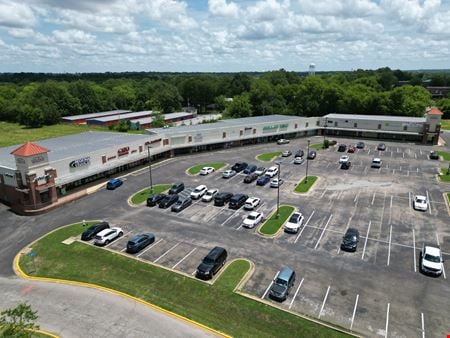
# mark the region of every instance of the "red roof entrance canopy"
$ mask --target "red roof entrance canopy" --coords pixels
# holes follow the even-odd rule
[[[49,150],[37,144],[36,144],[29,141],[28,142],[19,147],[11,152],[12,155],[27,157],[45,153],[49,152]]]

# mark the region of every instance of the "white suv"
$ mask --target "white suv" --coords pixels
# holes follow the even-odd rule
[[[382,164],[382,160],[379,158],[373,158],[371,166],[373,168],[381,168]]]
[[[97,245],[106,245],[108,244],[115,239],[122,236],[123,232],[122,228],[118,227],[114,227],[109,229],[105,229],[98,233],[94,238],[94,244]]]
[[[276,166],[272,166],[268,168],[265,174],[266,175],[272,178],[273,177],[278,174],[278,167]]]
[[[417,195],[414,197],[413,206],[415,210],[426,211],[428,210],[428,202],[426,197],[425,196]]]
[[[296,212],[292,214],[292,215],[285,225],[284,227],[284,231],[290,233],[297,233],[302,225],[304,220],[304,216],[299,212]]]
[[[341,164],[349,162],[350,159],[348,155],[342,155],[339,160],[339,164]]]
[[[441,252],[439,247],[437,246],[424,244],[422,249],[421,256],[420,268],[422,273],[431,275],[436,276],[441,276],[443,269],[443,261]]]
[[[199,185],[190,193],[190,197],[193,199],[198,199],[202,197],[207,191],[208,190],[206,185]]]
[[[220,190],[216,189],[209,189],[202,198],[202,201],[206,202],[210,202],[218,192]]]

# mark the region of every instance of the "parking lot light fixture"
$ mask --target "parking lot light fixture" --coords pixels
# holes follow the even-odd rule
[[[307,143],[307,151],[306,156],[307,154],[306,158],[307,156],[306,165],[306,170],[305,185],[308,181],[308,175],[309,159],[309,153],[310,141],[308,138]]]
[[[279,162],[277,163],[278,167],[278,177],[277,194],[277,208],[276,219],[280,218],[279,217],[279,213],[280,197],[280,176],[281,166]]]
[[[150,187],[150,194],[154,193],[153,192],[152,174],[152,164],[150,151],[151,147],[149,146],[147,147],[148,151],[148,155],[149,171]]]

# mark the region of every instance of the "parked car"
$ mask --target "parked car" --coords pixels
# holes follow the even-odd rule
[[[423,211],[427,211],[428,209],[428,204],[427,197],[421,195],[417,195],[414,197],[413,206],[415,210]]]
[[[252,210],[257,207],[260,203],[260,198],[253,197],[249,197],[246,201],[244,205],[244,209],[248,210]]]
[[[358,230],[353,228],[349,228],[344,235],[343,238],[341,245],[341,250],[348,251],[356,251],[359,240],[359,232]]]
[[[263,219],[263,215],[262,213],[253,211],[244,219],[243,223],[243,227],[249,228],[253,228],[259,224]]]
[[[272,166],[267,169],[269,170],[267,170],[265,175],[269,176],[271,178],[278,174],[278,167],[276,166]]]
[[[295,153],[295,157],[304,157],[304,151],[301,149],[300,149]]]
[[[282,178],[278,179],[279,178],[275,178],[271,180],[270,187],[274,188],[278,188],[280,186],[284,183],[284,180]]]
[[[258,177],[258,175],[254,173],[253,173],[246,175],[244,178],[243,182],[246,183],[251,183],[257,179]]]
[[[342,155],[339,160],[339,162],[340,164],[348,162],[350,160],[349,156],[345,155]]]
[[[233,170],[237,172],[240,172],[247,168],[248,164],[245,162],[239,162],[235,163],[232,167],[231,170]]]
[[[248,198],[248,195],[244,194],[235,194],[229,201],[229,208],[232,209],[238,209],[243,206]]]
[[[94,238],[94,244],[100,246],[109,244],[112,241],[117,238],[122,236],[123,232],[122,228],[118,227],[112,227],[114,228],[105,229],[96,234]]]
[[[286,150],[282,152],[282,157],[288,157],[292,155],[292,152],[290,150]]]
[[[156,206],[163,198],[167,196],[168,195],[162,194],[153,194],[155,195],[151,195],[147,198],[146,205],[150,207]]]
[[[304,216],[299,212],[294,212],[284,226],[284,231],[288,233],[298,233],[299,230],[302,225],[304,220]]]
[[[90,226],[89,228],[82,233],[81,238],[84,241],[88,241],[92,239],[96,234],[104,230],[109,228],[109,223],[105,222],[101,222]]]
[[[185,187],[183,182],[181,182],[173,184],[169,191],[169,195],[176,194],[177,194],[184,190]]]
[[[268,175],[264,175],[259,177],[256,183],[256,185],[263,186],[264,186],[270,181],[270,177]]]
[[[217,206],[224,206],[227,202],[228,204],[229,200],[233,197],[233,194],[228,192],[221,192],[217,194],[216,195],[214,198],[214,205]]]
[[[290,141],[287,139],[278,139],[277,142],[278,145],[287,144],[289,144]]]
[[[310,150],[312,151],[309,151],[307,158],[310,159],[315,159],[317,154],[318,153],[314,150]]]
[[[349,161],[347,162],[345,162],[341,164],[341,169],[347,170],[350,169],[351,165],[351,162]]]
[[[347,145],[343,144],[340,144],[338,148],[338,152],[346,152],[347,150]]]
[[[385,151],[386,149],[386,145],[384,143],[380,143],[379,145],[378,143],[377,150],[381,151]]]
[[[198,199],[202,197],[206,192],[208,190],[206,185],[199,185],[190,193],[190,197],[193,199]]]
[[[211,167],[204,167],[200,170],[199,174],[202,175],[207,175],[214,172],[215,170],[215,168]]]
[[[372,168],[381,168],[382,166],[382,160],[379,158],[373,158],[371,165]]]
[[[171,194],[173,195],[168,195],[162,199],[159,203],[159,208],[164,208],[164,209],[169,207],[179,200],[179,195],[177,194]]]
[[[259,177],[260,176],[265,174],[267,169],[264,167],[258,167],[255,172],[255,175],[256,173]]]
[[[256,171],[257,167],[256,165],[250,164],[244,169],[243,173],[246,174],[250,174]]]
[[[294,160],[294,162],[292,163],[297,164],[302,164],[304,161],[303,157],[295,157]]]
[[[150,233],[145,233],[147,234],[141,234],[137,235],[132,238],[127,242],[126,251],[129,253],[137,253],[155,241],[155,237],[154,234]]]
[[[236,175],[238,173],[234,170],[225,170],[222,175],[223,178],[230,178]]]
[[[113,190],[117,188],[123,184],[123,181],[121,179],[117,178],[113,178],[107,182],[106,189],[111,190]]]
[[[196,277],[202,279],[211,279],[219,270],[225,263],[227,256],[227,252],[224,248],[218,247],[214,247],[204,258],[200,264],[197,268],[196,273]]]
[[[206,202],[210,202],[216,195],[219,191],[218,189],[209,189],[202,198],[202,201]]]
[[[172,204],[171,211],[175,212],[179,212],[183,210],[192,204],[192,198],[188,197],[182,199],[178,199],[173,206]]]
[[[356,144],[356,148],[360,149],[364,149],[365,147],[365,146],[364,142],[359,142]]]
[[[429,275],[435,276],[437,277],[441,275],[443,270],[443,263],[444,261],[439,246],[428,244],[424,244],[421,252],[420,261],[420,269],[422,273]]]
[[[357,150],[356,149],[353,145],[349,145],[348,148],[347,152],[349,153],[353,153]]]
[[[439,153],[436,151],[431,151],[429,157],[430,159],[435,160],[439,160],[440,158]]]
[[[291,289],[295,282],[295,271],[288,267],[283,267],[273,282],[269,292],[269,297],[275,300],[280,302],[284,301],[287,297]]]

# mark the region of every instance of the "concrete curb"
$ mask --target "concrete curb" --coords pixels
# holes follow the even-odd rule
[[[299,196],[306,196],[310,194],[318,183],[320,180],[321,182],[321,177],[319,176],[315,176],[317,177],[316,181],[312,184],[308,191],[304,193],[296,192],[294,186],[294,191],[293,189],[292,193]],[[300,182],[307,176],[303,176],[299,181]],[[297,182],[296,187],[298,184]]]
[[[37,330],[31,330],[34,332],[41,334],[46,335],[53,338],[59,338],[61,337],[57,335],[47,331],[43,330],[39,330],[41,329]]]
[[[450,217],[450,204],[449,200],[447,196],[448,192],[445,192],[442,194],[446,205],[447,211]]]
[[[266,220],[266,221],[257,228],[257,234],[262,237],[265,238],[274,239],[278,237],[279,237],[283,230],[283,225],[284,223],[280,225],[280,226],[276,233],[272,235],[268,235],[264,234],[260,231],[261,229],[267,221],[268,220],[276,213],[276,209],[275,209]],[[295,212],[296,208],[296,207],[291,205],[283,204],[284,205],[280,205],[280,208],[284,206],[291,207],[293,208],[293,211],[291,212],[286,220]]]

